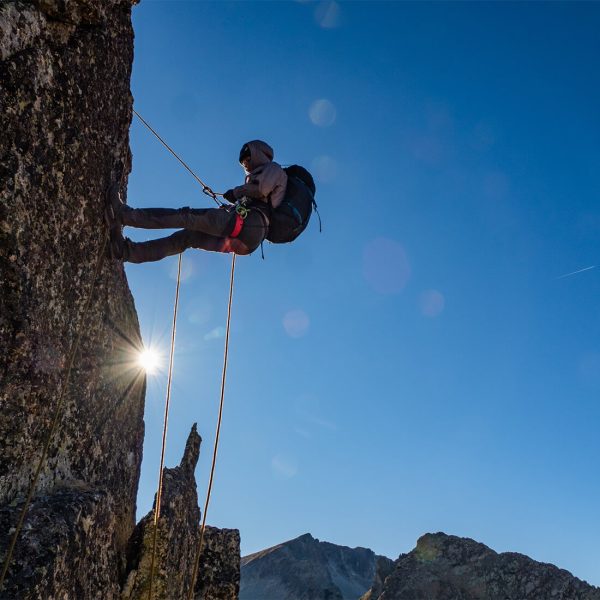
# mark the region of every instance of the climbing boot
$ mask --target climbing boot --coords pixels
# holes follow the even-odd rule
[[[121,226],[117,227],[113,227],[110,229],[109,252],[111,259],[128,261],[129,251],[129,240],[123,236]]]
[[[121,213],[125,205],[121,198],[120,191],[120,187],[118,183],[113,183],[108,189],[105,196],[105,220],[108,227],[112,229],[114,227],[122,227],[122,222]]]

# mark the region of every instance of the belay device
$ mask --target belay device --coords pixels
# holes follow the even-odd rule
[[[313,207],[318,214],[317,205],[314,199],[316,188],[313,177],[306,169],[298,165],[292,165],[284,169],[288,177],[285,196],[279,206],[271,211],[269,230],[266,239],[274,243],[289,243],[296,239],[305,229],[309,221]]]

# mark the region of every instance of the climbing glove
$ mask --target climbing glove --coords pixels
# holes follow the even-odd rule
[[[228,189],[223,195],[223,196],[227,201],[231,203],[235,203],[238,199],[235,197],[233,189]]]

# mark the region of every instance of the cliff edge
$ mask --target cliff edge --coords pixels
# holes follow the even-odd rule
[[[136,497],[142,453],[145,379],[133,362],[141,342],[136,312],[121,264],[106,258],[96,276],[98,262],[103,256],[106,234],[103,218],[103,195],[109,183],[119,177],[125,183],[130,167],[129,140],[132,100],[129,88],[133,51],[130,0],[41,0],[34,2],[3,2],[0,6],[0,262],[0,529],[0,558],[2,562],[65,384],[68,356],[75,340],[80,335],[79,349],[64,394],[58,430],[53,439],[8,572],[1,598],[117,598],[125,563],[126,546],[135,524]]]

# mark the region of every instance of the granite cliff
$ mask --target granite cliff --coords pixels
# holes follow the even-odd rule
[[[115,600],[144,559],[135,557],[135,506],[142,454],[145,377],[135,365],[135,355],[141,344],[137,316],[122,265],[106,257],[106,229],[103,219],[104,192],[112,181],[120,180],[124,191],[131,163],[128,135],[133,101],[129,87],[133,55],[132,0],[33,0],[0,2],[0,532],[0,563],[4,563],[8,547],[55,414],[58,423],[11,560],[0,599],[40,599],[69,598]],[[181,466],[165,470],[167,503],[160,527],[178,524],[183,528],[169,534],[173,545],[162,547],[158,558],[163,570],[190,560],[184,554],[196,538],[199,513],[193,471],[199,448],[199,436],[192,432]],[[235,598],[235,576],[237,531],[216,532],[207,545],[209,579],[198,584],[205,598]],[[219,585],[219,577],[225,571],[232,580]],[[78,347],[70,370],[69,358],[76,342]],[[178,597],[169,589],[160,598]]]

